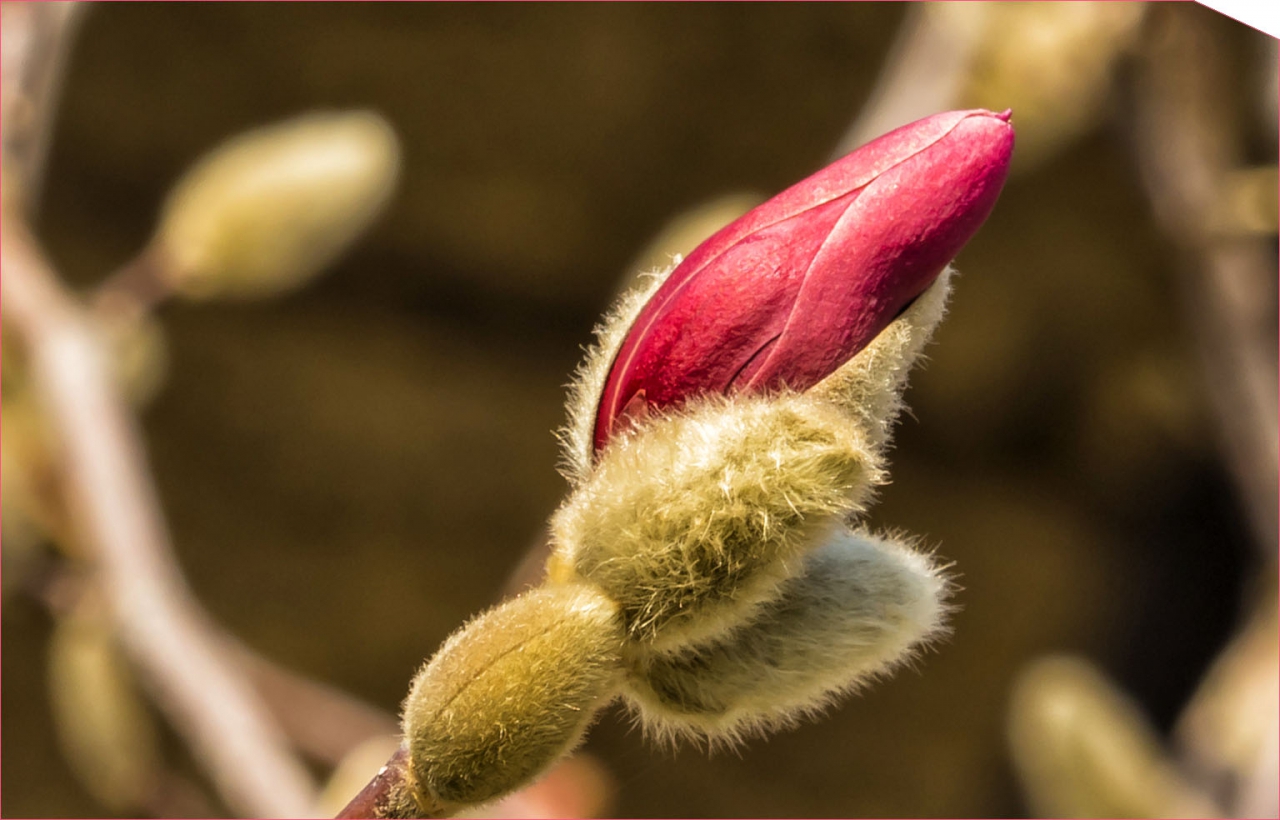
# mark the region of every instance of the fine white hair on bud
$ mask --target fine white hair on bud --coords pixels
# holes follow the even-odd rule
[[[589,586],[573,584],[541,587],[506,602],[481,615],[452,635],[417,675],[404,705],[403,728],[416,789],[429,798],[422,803],[464,806],[495,799],[525,784],[576,746],[599,708],[614,697],[621,673],[620,652],[623,638],[616,605]]]
[[[733,745],[750,736],[786,727],[829,706],[837,698],[888,672],[913,656],[916,649],[943,632],[948,582],[929,557],[900,542],[843,529],[805,560],[803,573],[782,583],[779,598],[762,606],[755,619],[714,642],[674,652],[628,652],[624,695],[648,734],[668,743],[682,737],[715,745]]]
[[[593,462],[593,428],[600,398],[615,358],[626,336],[640,311],[680,261],[678,256],[671,266],[644,276],[638,285],[621,296],[593,331],[597,341],[586,349],[584,358],[569,385],[566,406],[568,422],[558,433],[562,446],[561,471],[574,488],[589,477]]]
[[[588,480],[577,488],[552,518],[553,553],[548,576],[554,580],[582,579],[595,584],[619,605],[629,639],[656,648],[671,648],[712,638],[749,619],[756,606],[776,596],[777,584],[800,569],[802,556],[846,516],[857,513],[882,473],[859,427],[838,406],[803,394],[766,396],[705,397],[672,414],[649,420],[639,431],[617,436],[603,452]]]

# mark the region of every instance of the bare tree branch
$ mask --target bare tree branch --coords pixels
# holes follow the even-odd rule
[[[228,666],[204,614],[191,603],[192,596],[171,553],[158,503],[141,452],[138,429],[117,395],[100,344],[83,310],[62,290],[25,229],[5,213],[0,240],[4,309],[26,345],[35,383],[44,396],[52,422],[61,435],[61,455],[69,505],[84,544],[92,549],[96,572],[107,595],[123,646],[142,670],[159,703],[209,771],[234,810],[256,816],[304,816],[311,810],[313,790],[307,773],[288,751],[287,741],[247,682]]]
[[[142,451],[140,432],[113,385],[103,345],[86,310],[62,287],[23,220],[39,181],[56,92],[75,7],[69,4],[4,4],[3,8],[3,80],[0,107],[3,117],[4,201],[0,216],[0,263],[3,267],[3,308],[28,356],[33,380],[59,436],[63,488],[77,540],[88,548],[120,638],[164,712],[187,739],[232,809],[253,816],[304,816],[312,812],[314,791],[308,773],[288,750],[287,741],[247,681],[227,661],[211,624],[194,601],[171,551],[166,529]]]
[[[934,113],[952,108],[960,93],[982,31],[982,18],[985,13],[980,4],[968,4],[954,12],[948,4],[908,4],[905,18],[870,97],[837,145],[832,158],[844,155],[875,137]]]

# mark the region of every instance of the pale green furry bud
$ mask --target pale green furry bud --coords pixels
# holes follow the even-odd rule
[[[213,150],[182,178],[168,198],[152,247],[162,271],[176,291],[191,297],[270,295],[297,286],[329,263],[367,227],[389,198],[399,171],[399,144],[391,126],[376,113],[359,111],[338,113],[314,113],[242,134]]]
[[[803,573],[782,583],[779,597],[761,607],[756,619],[713,643],[672,653],[639,652],[629,657],[624,692],[648,733],[668,741],[682,736],[717,744],[732,744],[746,737],[790,725],[829,706],[836,698],[891,670],[942,630],[947,582],[928,557],[896,542],[842,529],[805,560]]]
[[[615,695],[620,675],[620,649],[623,637],[616,606],[594,589],[579,584],[538,588],[500,605],[475,619],[448,639],[416,677],[404,707],[403,726],[416,788],[428,799],[422,802],[459,806],[491,800],[522,786],[576,746],[598,709]]]
[[[799,570],[803,554],[846,515],[857,512],[879,475],[877,461],[859,428],[837,407],[808,395],[706,399],[645,425],[640,433],[615,439],[602,453],[593,474],[551,519],[555,548],[549,575],[553,579],[583,578],[599,586],[620,606],[629,638],[659,649],[710,639],[747,619],[757,605],[774,597],[777,584]]]
[[[895,320],[850,361],[804,394],[702,397],[675,412],[648,419],[592,457],[591,431],[595,399],[628,326],[663,276],[656,276],[650,287],[625,297],[598,331],[599,345],[589,353],[570,396],[570,426],[563,432],[568,476],[576,488],[551,522],[555,548],[548,577],[561,580],[580,578],[596,583],[621,605],[629,637],[659,651],[711,640],[750,619],[758,606],[777,596],[777,585],[797,572],[804,555],[843,519],[861,512],[872,488],[883,480],[882,452],[888,442],[909,371],[943,315],[951,277],[949,268]]]

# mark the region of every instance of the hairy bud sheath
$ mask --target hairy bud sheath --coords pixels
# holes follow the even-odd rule
[[[244,134],[211,151],[179,182],[167,200],[153,244],[165,274],[176,291],[191,297],[271,295],[298,285],[329,263],[369,225],[391,194],[399,169],[399,145],[394,133],[386,120],[371,112],[310,114]]]
[[[934,636],[941,629],[946,582],[924,555],[888,540],[842,529],[806,558],[803,572],[779,586],[779,596],[761,609],[757,618],[710,644],[674,653],[644,653],[630,660],[625,690],[649,733],[666,738],[687,736],[731,743],[745,736],[788,725],[799,717],[822,710],[836,696],[901,663],[916,646]]]
[[[709,403],[697,414],[672,416],[609,448],[592,476],[553,520],[553,532],[561,550],[550,577],[567,580],[576,574],[596,584],[620,604],[629,639],[658,648],[708,638],[731,626],[741,612],[771,597],[776,584],[796,571],[809,542],[859,507],[879,474],[862,432],[835,407],[801,394],[767,400],[756,396]]]
[[[536,589],[493,608],[450,637],[416,677],[404,707],[403,727],[416,786],[436,803],[464,805],[487,801],[509,792],[544,770],[578,743],[600,705],[613,697],[620,672],[621,629],[615,604],[589,586],[567,585]]]

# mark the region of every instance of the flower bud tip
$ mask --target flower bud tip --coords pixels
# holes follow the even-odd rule
[[[620,430],[655,410],[678,407],[695,395],[768,392],[782,388],[804,391],[825,378],[860,351],[933,282],[989,215],[1007,175],[1013,144],[1010,112],[968,111],[945,112],[904,126],[869,143],[747,213],[699,246],[675,268],[637,315],[610,368],[596,412],[593,440],[597,452]]]

